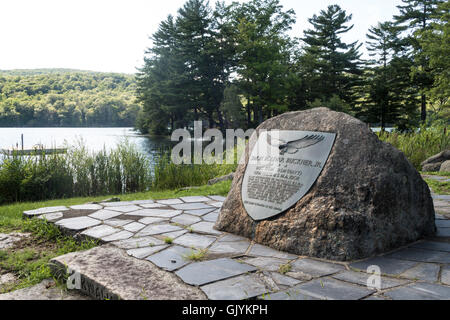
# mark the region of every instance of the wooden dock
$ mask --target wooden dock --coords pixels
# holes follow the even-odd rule
[[[34,149],[1,149],[1,153],[11,156],[12,155],[39,155],[46,154],[44,155],[58,154],[62,154],[67,153],[67,148],[52,148],[48,149],[42,148],[36,148]]]

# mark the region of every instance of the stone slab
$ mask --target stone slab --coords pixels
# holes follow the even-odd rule
[[[201,290],[187,285],[180,280],[172,273],[161,270],[147,261],[133,258],[120,249],[110,246],[101,246],[86,251],[70,253],[51,260],[53,266],[52,270],[54,275],[59,275],[65,271],[66,266],[81,273],[81,291],[86,293],[97,299],[102,299],[106,298],[126,300],[171,300],[175,299],[184,300],[188,300],[205,299],[206,297]]]
[[[222,201],[222,202],[226,200],[226,197],[220,196],[207,196],[213,200],[218,201]]]
[[[437,227],[440,228],[450,228],[450,220],[436,220],[436,222],[435,222]]]
[[[174,225],[168,224],[152,224],[154,225],[149,225],[137,233],[136,236],[140,237],[149,235],[153,235],[182,230],[183,229],[179,227]]]
[[[139,220],[138,221],[138,222],[146,225],[151,224],[158,223],[166,220],[169,218],[160,218],[150,217],[146,217]]]
[[[154,200],[150,200],[151,199],[147,200],[135,200],[131,201],[131,203],[139,205],[149,204],[153,204],[154,202]]]
[[[104,221],[104,225],[105,224],[112,226],[119,227],[119,226],[123,226],[132,222],[133,222],[133,220],[121,219],[116,219],[112,218],[114,219],[108,219]]]
[[[55,206],[53,207],[48,207],[25,211],[23,212],[24,216],[26,216],[30,217],[46,213],[49,213],[58,212],[70,210],[67,207],[63,206]]]
[[[425,283],[417,283],[395,289],[394,289],[383,294],[395,300],[448,300],[450,296],[450,287],[440,285]]]
[[[222,258],[206,261],[193,263],[186,266],[177,271],[176,274],[185,282],[192,285],[202,285],[216,281],[228,278],[256,270],[256,268],[247,264],[238,262],[228,258]]]
[[[298,256],[289,253],[278,251],[269,247],[258,244],[254,244],[250,250],[249,255],[273,257],[284,259],[288,259],[290,260],[298,258]]]
[[[101,220],[105,220],[113,218],[121,215],[122,213],[114,211],[103,209],[98,211],[97,211],[89,216],[93,218]]]
[[[217,253],[233,255],[241,255],[245,254],[250,245],[250,241],[246,240],[242,241],[236,241],[232,242],[224,241],[219,241],[214,244],[209,248],[209,252],[213,253]]]
[[[147,247],[132,249],[127,250],[127,252],[129,255],[139,259],[143,259],[147,257],[168,247],[168,245],[157,245],[159,246]]]
[[[207,209],[215,209],[215,207],[213,207],[202,202],[197,202],[199,203],[188,203],[173,205],[170,206],[173,208],[179,210],[188,210]]]
[[[178,246],[172,246],[148,257],[146,260],[150,261],[159,267],[169,271],[175,270],[191,262],[184,257],[191,252],[191,249],[186,248]]]
[[[447,238],[450,237],[450,228],[440,228],[438,227],[437,229],[436,236],[439,237]]]
[[[133,205],[133,202],[129,201],[115,201],[111,202],[103,202],[99,204],[105,207],[113,207],[126,206]]]
[[[50,222],[57,220],[64,217],[62,212],[55,212],[53,213],[49,213],[43,214],[37,217],[40,219],[44,219]]]
[[[272,300],[320,300],[317,298],[309,296],[295,288],[291,288],[286,290],[285,290],[274,293],[268,294],[264,296],[260,297],[260,299],[269,301]]]
[[[306,258],[304,259],[297,260],[291,263],[291,272],[300,272],[304,273],[313,277],[320,277],[333,274],[346,269],[343,265],[324,262]]]
[[[172,222],[177,223],[183,225],[191,225],[195,223],[200,222],[202,219],[196,216],[191,215],[187,214],[181,214],[171,219]]]
[[[129,213],[125,213],[125,215],[141,216],[148,217],[149,217],[171,218],[178,215],[182,213],[182,211],[180,210],[159,209],[158,209],[143,209]]]
[[[80,204],[82,205],[78,205],[70,206],[71,209],[78,210],[99,210],[103,208],[101,205],[97,204]]]
[[[223,204],[223,202],[212,202],[208,203],[208,204],[217,208],[221,208]]]
[[[14,246],[15,243],[23,239],[24,238],[29,237],[30,234],[24,233],[18,233],[12,232],[14,233],[7,233],[9,234],[1,233],[0,234],[0,249],[6,249]]]
[[[132,237],[133,235],[134,234],[130,232],[124,230],[107,236],[102,238],[103,241],[107,242],[111,242],[115,241],[124,240]]]
[[[208,222],[202,221],[204,222],[199,222],[192,225],[191,226],[192,229],[197,232],[212,234],[216,235],[220,235],[223,233],[212,228],[214,227],[214,223]]]
[[[425,241],[423,242],[417,243],[411,246],[411,247],[415,248],[432,250],[437,251],[441,251],[450,252],[450,243],[441,242]]]
[[[404,277],[409,279],[420,280],[431,282],[435,282],[439,279],[438,278],[440,267],[438,264],[428,263],[422,263],[406,271],[399,276]]]
[[[387,257],[376,257],[358,262],[351,263],[350,267],[366,272],[368,267],[374,265],[380,267],[381,274],[398,275],[415,266],[418,262],[386,258]]]
[[[203,216],[203,220],[215,223],[217,221],[219,213],[215,211],[212,212]]]
[[[15,282],[17,279],[17,277],[12,273],[8,273],[0,275],[0,291],[2,287],[2,286],[6,284]]]
[[[281,274],[277,272],[271,272],[270,274],[271,278],[275,281],[275,283],[279,285],[286,286],[290,287],[298,284],[302,282],[301,281],[297,279]]]
[[[146,227],[146,225],[138,222],[132,222],[123,226],[123,229],[132,232],[136,232]]]
[[[216,282],[200,287],[210,300],[235,300],[250,299],[260,295],[264,294],[270,290],[266,287],[263,282],[256,277],[252,275],[243,275],[236,277]]]
[[[191,248],[202,249],[204,249],[210,246],[217,238],[212,236],[202,235],[191,233],[187,233],[177,238],[172,242],[174,243],[183,246]]]
[[[90,217],[84,216],[80,217],[79,217],[64,219],[60,220],[56,222],[56,225],[60,226],[66,229],[68,229],[72,231],[80,231],[85,229],[91,227],[101,224],[101,221]]]
[[[405,248],[385,256],[387,258],[392,258],[406,260],[422,262],[450,263],[450,253],[446,252],[430,250],[426,250],[417,248]]]
[[[165,205],[156,203],[150,203],[148,204],[140,204],[140,207],[147,208],[169,208]]]
[[[278,271],[280,266],[285,264],[288,263],[288,260],[284,260],[276,258],[264,257],[258,257],[254,258],[250,258],[242,260],[246,263],[254,266],[261,270],[268,271]]]
[[[189,210],[185,211],[185,213],[198,216],[202,216],[213,211],[215,209],[211,208],[207,208],[209,209],[203,209]]]
[[[104,237],[108,236],[121,231],[120,229],[107,225],[98,225],[100,226],[93,227],[86,230],[80,234],[85,235],[96,239],[100,239]]]
[[[442,268],[441,277],[440,281],[444,284],[450,286],[450,266],[448,265],[447,265]]]
[[[54,280],[50,279],[46,279],[38,284],[33,286],[17,290],[4,294],[0,294],[0,300],[92,300],[92,298],[73,290],[63,290],[55,284]]]
[[[250,241],[247,238],[240,236],[232,234],[226,234],[219,238],[219,241],[223,242],[227,242],[244,241]]]
[[[125,249],[134,249],[151,246],[163,245],[164,243],[162,240],[149,236],[145,237],[135,238],[130,238],[113,242],[112,244],[120,248]]]
[[[332,278],[356,284],[367,287],[367,282],[372,275],[367,273],[350,271],[343,271],[343,272],[333,275]],[[385,277],[381,277],[380,290],[382,290],[407,284],[409,281],[398,279],[393,279]]]
[[[204,196],[188,196],[179,198],[185,202],[189,203],[194,202],[205,202],[210,201],[210,199]]]
[[[124,213],[128,213],[142,209],[138,206],[134,205],[129,205],[127,206],[109,207],[110,210],[112,210]]]
[[[450,201],[450,195],[443,195],[435,194],[433,193],[432,195],[433,199],[441,200]]]
[[[292,288],[299,290],[299,292],[319,299],[330,300],[358,300],[364,298],[373,293],[377,291],[375,290],[366,288],[329,278],[318,278],[320,279],[315,279],[306,283],[300,284]]]
[[[178,199],[167,199],[165,200],[157,200],[156,202],[160,204],[168,205],[181,204],[184,202]]]
[[[184,230],[169,232],[163,233],[159,236],[169,237],[173,239],[177,239],[176,238],[185,234],[189,231],[187,230],[184,229]]]

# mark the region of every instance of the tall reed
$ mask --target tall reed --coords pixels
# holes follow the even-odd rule
[[[108,151],[105,148],[99,152],[95,153],[89,151],[84,143],[80,142],[74,147],[69,148],[67,154],[37,154],[30,156],[22,156],[14,153],[10,155],[3,155],[0,161],[0,203],[23,201],[35,201],[49,199],[82,196],[91,196],[146,191],[152,184],[150,165],[146,157],[137,151],[136,147],[125,140],[115,149]]]
[[[421,170],[421,162],[430,157],[444,150],[450,149],[450,136],[445,124],[435,124],[429,127],[423,126],[415,132],[402,133],[396,132],[391,133],[387,132],[383,132],[377,133],[380,139],[391,144],[395,147],[402,151],[417,170]]]

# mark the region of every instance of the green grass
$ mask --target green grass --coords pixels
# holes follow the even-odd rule
[[[23,239],[12,248],[0,250],[0,271],[13,273],[18,280],[8,286],[0,287],[0,293],[3,293],[31,286],[39,283],[43,280],[51,277],[49,262],[52,258],[71,252],[85,250],[95,247],[98,243],[92,240],[85,240],[79,243],[70,237],[64,236],[56,226],[43,220],[37,219],[32,219],[28,220],[24,220],[20,231],[26,232],[30,232],[31,236]]]
[[[419,172],[424,175],[429,175],[444,176],[450,177],[450,172]]]
[[[203,260],[206,256],[207,252],[207,249],[201,249],[197,250],[191,249],[190,253],[188,254],[186,254],[182,257],[186,260],[193,261],[199,261]]]
[[[287,272],[291,271],[292,267],[290,263],[285,263],[287,264],[283,264],[279,266],[278,272],[282,274],[286,274]]]
[[[34,202],[26,202],[0,206],[0,232],[6,233],[14,231],[29,232],[32,236],[22,241],[19,246],[4,250],[0,250],[0,273],[12,272],[18,277],[18,281],[6,287],[0,288],[0,293],[7,292],[31,286],[51,277],[49,262],[52,258],[71,252],[90,249],[98,244],[94,241],[88,240],[77,242],[73,238],[62,235],[59,229],[53,224],[40,219],[22,219],[22,212],[43,207],[63,205],[67,206],[96,201],[101,201],[107,198],[120,197],[121,201],[147,199],[161,199],[195,195],[227,195],[231,185],[231,181],[225,181],[211,186],[207,185],[189,189],[183,189],[147,192],[119,195],[114,195],[94,197],[84,197]],[[202,260],[206,253],[206,250],[193,251],[186,258],[195,261]],[[165,243],[171,243],[173,239],[167,238]]]
[[[119,197],[122,201],[144,199],[161,199],[172,198],[195,195],[221,195],[226,196],[231,186],[231,181],[224,181],[214,185],[206,185],[189,189],[183,189],[154,191],[117,195],[110,195],[91,197],[83,197],[33,202],[22,202],[0,206],[0,232],[9,232],[21,229],[24,223],[22,216],[22,212],[24,211],[36,209],[44,207],[59,206],[68,206],[96,201],[101,201],[108,198]]]
[[[173,239],[170,237],[166,237],[165,239],[164,237],[164,242],[167,244],[172,244],[173,243]]]
[[[425,178],[424,180],[425,180],[434,193],[442,195],[450,195],[450,182],[445,182],[439,181],[432,179]]]

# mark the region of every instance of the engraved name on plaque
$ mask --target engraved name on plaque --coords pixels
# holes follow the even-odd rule
[[[306,194],[317,179],[325,165],[336,137],[335,133],[305,131],[277,130],[261,131],[250,156],[245,172],[242,185],[242,197],[244,208],[253,220],[262,220],[272,217],[288,209],[296,203]]]

